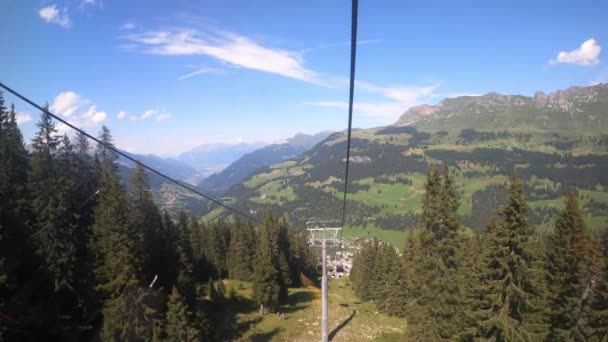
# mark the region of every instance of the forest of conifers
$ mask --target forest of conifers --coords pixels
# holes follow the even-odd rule
[[[229,278],[253,282],[252,298],[272,310],[287,297],[287,288],[300,286],[300,274],[315,275],[315,262],[304,235],[294,234],[285,218],[274,219],[269,213],[257,229],[250,224],[217,222],[205,225],[181,212],[175,219],[160,211],[154,201],[144,169],[140,165],[132,173],[129,189],[119,179],[116,152],[104,146],[113,146],[110,131],[104,126],[98,137],[105,145],[90,146],[86,136],[79,134],[73,139],[58,135],[56,125],[47,113],[42,113],[29,152],[25,147],[22,135],[16,123],[14,107],[7,109],[0,93],[0,233],[0,340],[15,341],[95,340],[112,341],[179,341],[218,340],[215,328],[222,303],[232,297],[231,289],[226,290],[222,279]]]
[[[43,112],[28,151],[16,122],[14,108],[6,108],[0,95],[0,293],[0,340],[42,340],[173,341],[217,340],[217,312],[232,295],[221,279],[237,279],[253,282],[252,299],[273,310],[286,301],[288,287],[301,286],[301,274],[316,278],[316,258],[308,247],[306,236],[293,230],[285,217],[275,218],[268,212],[263,225],[255,227],[249,223],[220,221],[204,224],[182,212],[176,218],[160,211],[154,201],[144,169],[136,166],[127,188],[119,178],[116,152],[104,146],[113,146],[110,131],[103,126],[98,139],[105,144],[91,147],[86,135],[60,136],[51,116]],[[407,246],[393,246],[373,240],[363,242],[354,262],[351,280],[355,292],[363,301],[374,301],[379,311],[407,319],[407,339],[417,341],[453,340],[532,341],[606,341],[608,337],[608,239],[587,231],[575,191],[564,197],[565,208],[555,216],[553,232],[541,236],[528,221],[521,181],[513,174],[500,211],[492,214],[483,233],[465,229],[458,214],[459,195],[448,167],[428,169],[422,213],[417,219],[418,228],[407,230]]]
[[[527,220],[526,205],[521,183],[516,175],[511,176],[504,207],[487,223],[486,231],[478,234],[464,228],[458,215],[459,197],[453,177],[446,166],[441,172],[433,168],[428,171],[420,227],[410,232],[401,258],[392,246],[376,241],[365,241],[359,254],[355,257],[351,277],[355,291],[362,300],[374,300],[380,312],[408,318],[407,340],[422,341],[460,340],[471,341],[606,341],[608,337],[608,264],[606,260],[608,241],[605,236],[596,236],[587,232],[576,194],[572,193],[565,197],[565,207],[556,217],[553,232],[546,236],[537,234]]]

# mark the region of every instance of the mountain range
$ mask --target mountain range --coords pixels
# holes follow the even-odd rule
[[[300,133],[289,139],[283,144],[275,144],[267,146],[246,154],[223,170],[204,179],[198,186],[200,190],[213,196],[218,196],[224,193],[227,189],[243,180],[248,176],[258,169],[270,165],[295,157],[307,151],[315,145],[328,137],[333,132],[329,131],[325,131],[312,135],[304,134]]]
[[[561,195],[575,188],[584,207],[588,229],[601,230],[608,216],[608,84],[586,87],[574,87],[548,94],[539,92],[533,97],[492,93],[480,96],[468,96],[446,99],[438,104],[415,107],[406,111],[394,125],[367,129],[357,129],[352,131],[349,188],[347,207],[348,227],[344,234],[372,234],[388,240],[403,236],[400,231],[416,226],[424,192],[425,173],[430,166],[447,164],[455,175],[461,195],[460,215],[470,229],[483,230],[489,219],[501,205],[508,176],[514,172],[522,178],[529,205],[529,221],[540,230],[551,229],[553,215],[562,207]],[[346,132],[339,132],[331,135],[308,151],[289,159],[259,169],[225,191],[224,197],[232,206],[260,217],[268,209],[278,214],[287,213],[294,224],[298,227],[311,220],[337,220],[340,216],[346,152]],[[230,215],[220,208],[211,205],[203,219],[210,219]]]
[[[203,145],[182,154],[177,159],[171,158],[163,158],[153,155],[145,155],[135,154],[124,151],[129,156],[179,181],[192,185],[198,184],[198,189],[209,196],[219,197],[231,186],[238,183],[258,169],[299,155],[305,152],[334,132],[324,131],[312,135],[300,133],[288,139],[286,143],[264,146],[260,143],[248,144],[219,144]],[[199,196],[155,174],[148,172],[151,188],[155,192],[157,201],[161,209],[176,213],[181,207],[194,214],[202,213],[207,203]],[[120,168],[119,172],[125,183],[129,185],[129,178],[135,163],[123,157],[119,157]],[[221,169],[223,164],[235,159],[227,168]],[[206,177],[211,170],[219,170],[210,176]]]

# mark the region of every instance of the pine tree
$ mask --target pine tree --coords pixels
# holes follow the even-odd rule
[[[154,201],[153,195],[150,189],[149,180],[144,168],[138,163],[131,177],[131,195],[133,208],[132,215],[133,223],[139,231],[143,232],[143,263],[144,267],[143,272],[145,279],[153,279],[155,275],[163,272],[162,267],[167,254],[164,250],[168,242],[163,235],[164,230],[162,217],[159,210]]]
[[[278,308],[282,293],[287,290],[281,288],[284,284],[279,268],[278,237],[278,231],[274,218],[268,213],[264,224],[258,228],[258,246],[256,252],[254,267],[253,286],[253,300],[266,306],[272,309]]]
[[[375,297],[374,291],[376,288],[375,268],[374,268],[378,254],[379,245],[378,241],[374,239],[374,240],[364,242],[360,252],[355,257],[353,261],[353,269],[351,275],[351,279],[353,282],[353,287],[358,297],[365,301],[373,300]]]
[[[168,301],[165,327],[166,341],[171,342],[194,341],[200,341],[203,337],[200,330],[193,322],[193,316],[185,299],[180,293],[178,289],[174,287]]]
[[[230,230],[223,222],[217,221],[208,225],[206,230],[207,234],[205,253],[206,259],[213,267],[212,277],[221,278],[226,273],[227,267],[227,255],[230,238]]]
[[[281,217],[270,227],[272,227],[270,236],[273,243],[273,253],[275,256],[275,264],[280,276],[280,288],[279,301],[282,303],[286,303],[288,296],[288,288],[294,286],[294,278],[299,277],[299,273],[293,275],[291,265],[296,261],[292,262],[290,252],[290,237],[289,224],[286,217]]]
[[[131,212],[131,206],[126,192],[117,175],[118,167],[116,163],[118,157],[112,150],[101,144],[97,148],[98,170],[98,183],[101,189],[97,205],[95,209],[92,243],[91,247],[94,253],[96,264],[95,271],[98,285],[97,289],[107,298],[114,298],[119,297],[125,287],[139,284],[142,268],[143,240],[143,233],[132,223]],[[108,146],[112,146],[112,139],[109,130],[104,126],[99,138]]]
[[[28,184],[32,198],[32,212],[35,218],[33,224],[36,253],[40,257],[45,269],[49,274],[53,289],[56,293],[63,290],[74,292],[76,288],[76,274],[78,270],[78,259],[77,222],[71,196],[74,186],[73,152],[69,139],[65,136],[62,142],[57,135],[55,125],[50,116],[47,112],[43,112],[38,126],[39,130],[32,142],[32,158]]]
[[[464,333],[465,329],[467,277],[464,272],[463,251],[464,240],[458,214],[459,201],[454,179],[446,165],[442,175],[433,166],[427,173],[426,191],[423,200],[422,226],[420,231],[415,234],[406,266],[410,268],[406,273],[418,279],[408,282],[408,292],[411,297],[408,307],[411,328],[408,333],[412,339],[456,339]]]
[[[608,233],[604,233],[603,239],[596,237],[591,237],[591,260],[592,260],[590,272],[592,276],[591,282],[585,290],[584,294],[585,300],[590,303],[589,310],[585,313],[588,318],[588,323],[584,333],[588,341],[604,341],[608,340]]]
[[[190,223],[190,243],[192,250],[192,260],[194,268],[194,277],[195,281],[200,282],[208,278],[209,276],[209,267],[205,254],[207,243],[207,232],[206,227],[203,223],[199,223],[196,218],[193,217]]]
[[[90,235],[90,229],[93,222],[93,218],[94,208],[98,198],[95,194],[98,189],[97,184],[94,161],[91,155],[90,146],[88,137],[78,131],[76,138],[75,148],[76,170],[76,178],[77,180],[74,195],[75,202],[77,203],[79,215],[79,230],[85,235]]]
[[[589,245],[590,241],[586,235],[582,212],[578,204],[577,196],[571,192],[566,198],[564,210],[560,214],[555,224],[554,232],[550,239],[549,248],[547,256],[548,274],[547,280],[550,285],[551,298],[550,305],[550,332],[547,338],[552,341],[580,341],[585,340],[585,309],[583,301],[583,295],[591,280],[591,275],[588,263],[591,258]]]
[[[164,301],[164,295],[160,292],[143,287],[131,286],[127,286],[118,297],[105,301],[102,313],[104,318],[101,333],[101,339],[104,341],[151,341],[158,333],[157,328],[158,322],[162,319],[161,314]]]
[[[255,229],[249,224],[245,224],[237,220],[232,237],[230,241],[230,245],[228,251],[228,278],[248,281],[252,279],[253,273],[253,260],[255,256],[256,240]]]
[[[27,231],[28,207],[26,203],[27,195],[26,190],[28,163],[28,154],[25,148],[21,133],[16,123],[14,106],[9,113],[5,107],[2,92],[0,92],[0,238],[0,307],[6,308],[7,304],[13,299],[13,294],[21,288],[24,283],[24,278],[29,278],[33,272],[31,250],[27,238]],[[4,324],[0,328],[0,341],[3,340],[3,335],[8,339],[8,335],[3,334]]]
[[[168,290],[173,287],[177,279],[178,271],[176,266],[178,263],[178,257],[176,247],[179,235],[178,236],[177,228],[167,211],[163,211],[163,221],[161,235],[163,243],[162,248],[159,254],[161,264],[158,275],[159,277],[157,282],[159,287],[162,287]]]
[[[482,338],[500,341],[514,340],[531,341],[542,339],[545,333],[539,303],[542,298],[542,292],[540,280],[535,276],[534,268],[535,261],[530,249],[533,232],[527,221],[526,205],[520,181],[516,176],[511,176],[509,187],[509,196],[506,206],[500,211],[500,221],[496,222],[495,231],[489,238],[489,252],[486,257],[486,264],[480,276],[481,296],[477,301],[479,305],[476,312],[479,321],[478,336]]]
[[[384,267],[375,267],[379,270],[383,270],[384,273],[379,274],[379,284],[377,284],[377,296],[376,301],[378,308],[389,315],[402,317],[405,316],[406,301],[404,280],[403,275],[403,266],[402,262],[394,248],[388,244],[383,244],[381,251],[383,258],[376,260],[379,264],[381,259],[386,266]],[[381,264],[377,266],[383,266]]]
[[[195,298],[193,273],[192,254],[189,237],[188,219],[183,209],[179,214],[178,222],[177,226],[178,236],[176,243],[177,266],[176,268],[178,273],[175,287],[177,288],[184,298],[187,304],[191,307],[193,306]]]

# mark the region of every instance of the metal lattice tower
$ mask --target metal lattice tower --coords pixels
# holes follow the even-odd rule
[[[311,233],[310,246],[313,247],[321,248],[322,254],[322,299],[321,326],[321,342],[328,342],[328,300],[327,277],[327,247],[337,247],[342,243],[338,238],[338,232],[343,228],[339,227],[332,227],[326,222],[307,222],[307,231]]]

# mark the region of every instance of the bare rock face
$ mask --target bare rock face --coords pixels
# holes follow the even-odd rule
[[[419,105],[421,106],[412,107],[407,111],[403,114],[399,120],[398,125],[407,125],[414,122],[423,117],[430,116],[438,112],[442,105],[440,104],[435,106],[431,105],[426,105]]]

